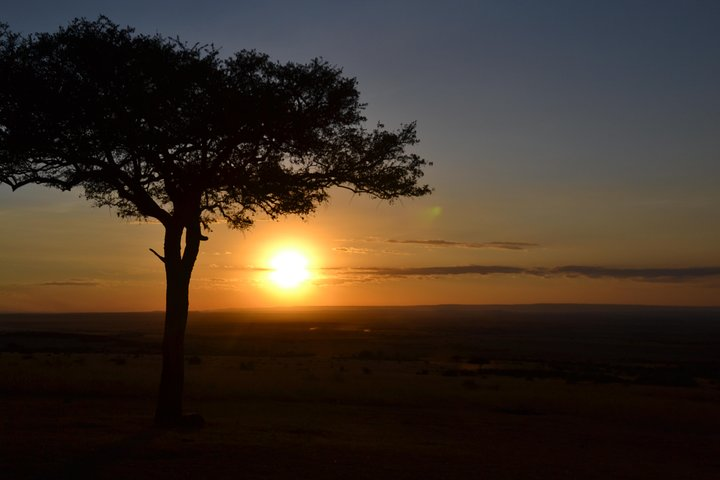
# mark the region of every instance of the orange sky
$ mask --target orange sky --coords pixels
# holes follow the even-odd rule
[[[432,2],[428,1],[298,2],[279,0],[252,3],[220,1],[186,2],[178,9],[175,2],[52,2],[40,0],[6,4],[1,19],[18,32],[53,31],[74,17],[107,15],[115,22],[201,44],[214,43],[227,56],[241,49],[257,49],[280,61],[304,62],[320,56],[357,79],[370,126],[381,120],[389,129],[417,120],[419,143],[414,152],[434,163],[424,180],[436,189],[434,195],[389,205],[339,192],[306,223],[292,218],[273,223],[262,219],[248,232],[231,231],[218,224],[202,247],[191,286],[191,309],[302,305],[345,305],[562,302],[695,305],[720,305],[720,161],[720,28],[720,5],[716,2]],[[30,186],[14,193],[0,184],[0,311],[127,311],[164,309],[163,266],[147,249],[162,250],[162,227],[119,220],[112,211],[94,209],[75,192],[62,193]],[[294,293],[280,290],[263,281],[271,254],[286,246],[308,251],[313,278]]]
[[[459,303],[618,303],[684,305],[717,305],[718,277],[692,269],[693,251],[681,259],[662,258],[662,238],[656,238],[655,248],[646,247],[641,238],[634,239],[631,226],[624,228],[625,243],[620,249],[611,241],[591,236],[583,241],[554,239],[541,229],[535,235],[442,236],[447,229],[469,227],[475,220],[436,203],[433,197],[388,205],[338,192],[333,201],[308,220],[259,221],[250,231],[238,232],[217,224],[203,248],[195,269],[191,289],[191,309],[206,309],[297,305],[393,305]],[[15,207],[2,209],[2,220],[9,228],[0,240],[0,258],[3,264],[0,289],[0,311],[117,311],[162,310],[164,279],[162,264],[147,249],[162,246],[162,227],[157,224],[132,222],[119,219],[107,210],[94,209],[76,195],[34,188],[11,193],[3,189],[1,199],[16,202]],[[312,278],[296,289],[281,289],[268,280],[268,267],[273,254],[290,247],[307,255]],[[570,264],[578,268],[557,270]],[[675,238],[670,245],[680,245]]]

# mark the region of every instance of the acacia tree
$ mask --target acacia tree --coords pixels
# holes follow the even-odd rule
[[[417,142],[414,122],[390,132],[381,125],[368,131],[355,79],[344,77],[340,69],[316,59],[304,64],[275,62],[264,54],[246,50],[224,59],[212,45],[189,45],[177,39],[139,34],[101,17],[95,21],[78,18],[56,32],[24,36],[12,32],[7,25],[0,25],[0,181],[16,189],[32,183],[67,190],[78,187],[95,205],[112,207],[121,217],[156,218],[164,227],[164,253],[154,252],[164,264],[166,276],[166,307],[162,353],[163,363],[155,421],[162,426],[182,422],[183,348],[188,312],[188,292],[191,275],[205,233],[213,222],[224,221],[232,228],[244,229],[252,225],[254,216],[306,215],[327,199],[333,186],[385,200],[426,195],[431,189],[418,181],[427,162],[406,149]]]

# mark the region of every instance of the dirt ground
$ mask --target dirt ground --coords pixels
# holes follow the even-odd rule
[[[186,410],[201,413],[208,423],[201,429],[155,429],[151,423],[160,365],[158,353],[162,314],[0,315],[0,478],[312,479],[720,479],[720,310],[558,306],[512,307],[446,307],[270,310],[192,313],[187,339]]]

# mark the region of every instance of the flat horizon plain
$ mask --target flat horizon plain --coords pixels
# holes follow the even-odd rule
[[[315,307],[191,312],[186,339],[185,410],[202,414],[207,422],[203,429],[158,430],[151,425],[159,376],[163,312],[46,314],[0,313],[0,476],[4,478],[66,478],[429,479],[642,479],[720,479],[720,307],[702,308],[593,305],[441,305],[410,307]]]

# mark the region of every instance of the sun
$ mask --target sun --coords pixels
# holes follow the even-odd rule
[[[306,256],[294,250],[286,250],[278,253],[271,258],[270,263],[271,270],[270,275],[270,280],[277,286],[284,289],[293,289],[298,287],[311,277],[308,268],[308,260]]]

